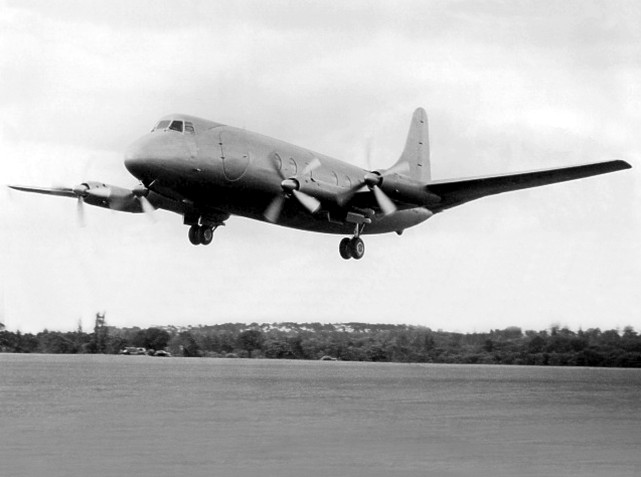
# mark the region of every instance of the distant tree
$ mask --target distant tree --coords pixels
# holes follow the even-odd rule
[[[248,352],[248,356],[251,357],[252,351],[256,350],[260,350],[262,345],[263,339],[263,335],[261,331],[256,329],[249,329],[251,330],[246,330],[240,333],[237,339],[237,344],[239,348]]]
[[[168,350],[173,354],[177,356],[194,357],[201,356],[201,350],[196,340],[190,331],[183,331],[172,337],[168,344]]]
[[[160,350],[165,349],[170,339],[170,334],[165,330],[153,327],[147,329],[139,330],[135,335],[133,341],[134,346],[139,347],[143,347],[147,349]]]
[[[46,330],[37,334],[38,344],[38,351],[42,353],[65,354],[70,354],[77,353],[79,350],[78,344],[73,338],[68,336],[64,333],[58,332],[50,332]]]
[[[537,334],[530,339],[527,345],[527,353],[533,354],[540,353],[543,349],[546,343],[546,341],[542,336]]]
[[[265,340],[263,346],[263,352],[266,358],[279,359],[291,359],[296,358],[291,348],[290,344],[285,337],[270,337]]]

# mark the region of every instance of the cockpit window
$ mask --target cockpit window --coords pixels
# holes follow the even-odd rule
[[[183,131],[183,122],[181,121],[172,121],[169,127],[170,130],[174,130],[182,133]]]
[[[181,120],[160,120],[152,130],[152,131],[162,131],[171,130],[176,131],[182,133],[191,134],[195,134],[195,130],[194,126],[192,122],[184,122]]]
[[[158,130],[162,130],[166,129],[169,125],[170,121],[168,120],[162,120],[155,126],[154,131]]]

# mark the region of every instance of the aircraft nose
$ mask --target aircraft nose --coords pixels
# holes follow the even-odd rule
[[[151,182],[164,172],[171,170],[177,167],[185,160],[189,157],[188,151],[180,138],[173,138],[169,134],[161,133],[149,133],[132,143],[125,151],[124,164],[129,172],[144,183]]]
[[[127,170],[138,179],[142,180],[148,168],[148,164],[147,163],[150,158],[149,144],[150,140],[146,136],[137,140],[128,146],[125,152],[124,163]]]

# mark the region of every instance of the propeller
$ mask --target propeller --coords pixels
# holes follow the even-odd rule
[[[55,187],[49,188],[28,186],[10,185],[8,188],[23,191],[58,196],[68,197],[77,199],[76,209],[78,222],[81,227],[85,227],[85,215],[84,208],[85,202],[94,205],[121,211],[136,212],[144,212],[151,220],[155,222],[154,212],[155,208],[147,198],[150,189],[141,184],[133,189],[129,189],[96,182],[87,181],[71,188],[67,187]]]
[[[81,184],[74,187],[72,191],[77,197],[76,213],[78,225],[83,228],[86,226],[85,214],[84,207],[84,199],[87,195],[89,188],[88,184]]]
[[[83,198],[79,196],[77,200],[76,212],[78,225],[83,228],[87,225],[86,224],[84,209],[84,200]]]
[[[349,202],[359,190],[366,186],[372,192],[379,207],[385,216],[389,215],[396,212],[397,208],[393,202],[380,187],[386,177],[396,174],[407,174],[409,171],[409,164],[405,162],[401,162],[384,171],[375,171],[367,172],[362,179],[346,191],[339,195],[338,202],[342,206]],[[368,158],[369,156],[369,147],[368,149]]]
[[[277,195],[269,205],[263,215],[269,222],[276,223],[281,213],[286,200],[292,196],[306,209],[313,214],[319,210],[321,204],[319,200],[301,191],[300,190],[300,182],[298,178],[307,175],[322,165],[318,158],[314,158],[299,174],[286,178],[283,174],[275,156],[274,155],[269,163],[274,171],[280,176],[282,180],[280,185],[283,191],[283,195]]]
[[[84,206],[87,199],[94,203],[97,202],[113,210],[127,211],[134,207],[133,202],[135,201],[139,203],[141,209],[152,222],[156,222],[153,213],[155,209],[148,199],[149,189],[141,185],[131,190],[119,187],[96,183],[82,183],[72,188],[71,191],[77,198],[77,214],[78,222],[81,227],[85,227],[85,217]]]
[[[147,197],[150,191],[150,190],[141,184],[141,185],[137,187],[132,190],[132,194],[137,198],[145,215],[154,223],[156,222],[156,217],[153,213],[157,209],[148,201]]]

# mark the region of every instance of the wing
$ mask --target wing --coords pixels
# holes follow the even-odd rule
[[[9,185],[10,188],[21,191],[38,193],[57,196],[72,197],[74,198],[78,196],[73,189],[69,188],[59,187],[61,188],[48,188],[27,186]]]
[[[425,186],[428,191],[441,197],[442,201],[435,206],[428,207],[435,213],[474,200],[487,196],[506,192],[583,178],[631,168],[630,164],[622,160],[609,161],[568,167],[542,170],[512,174],[455,180],[435,181],[429,183]]]

